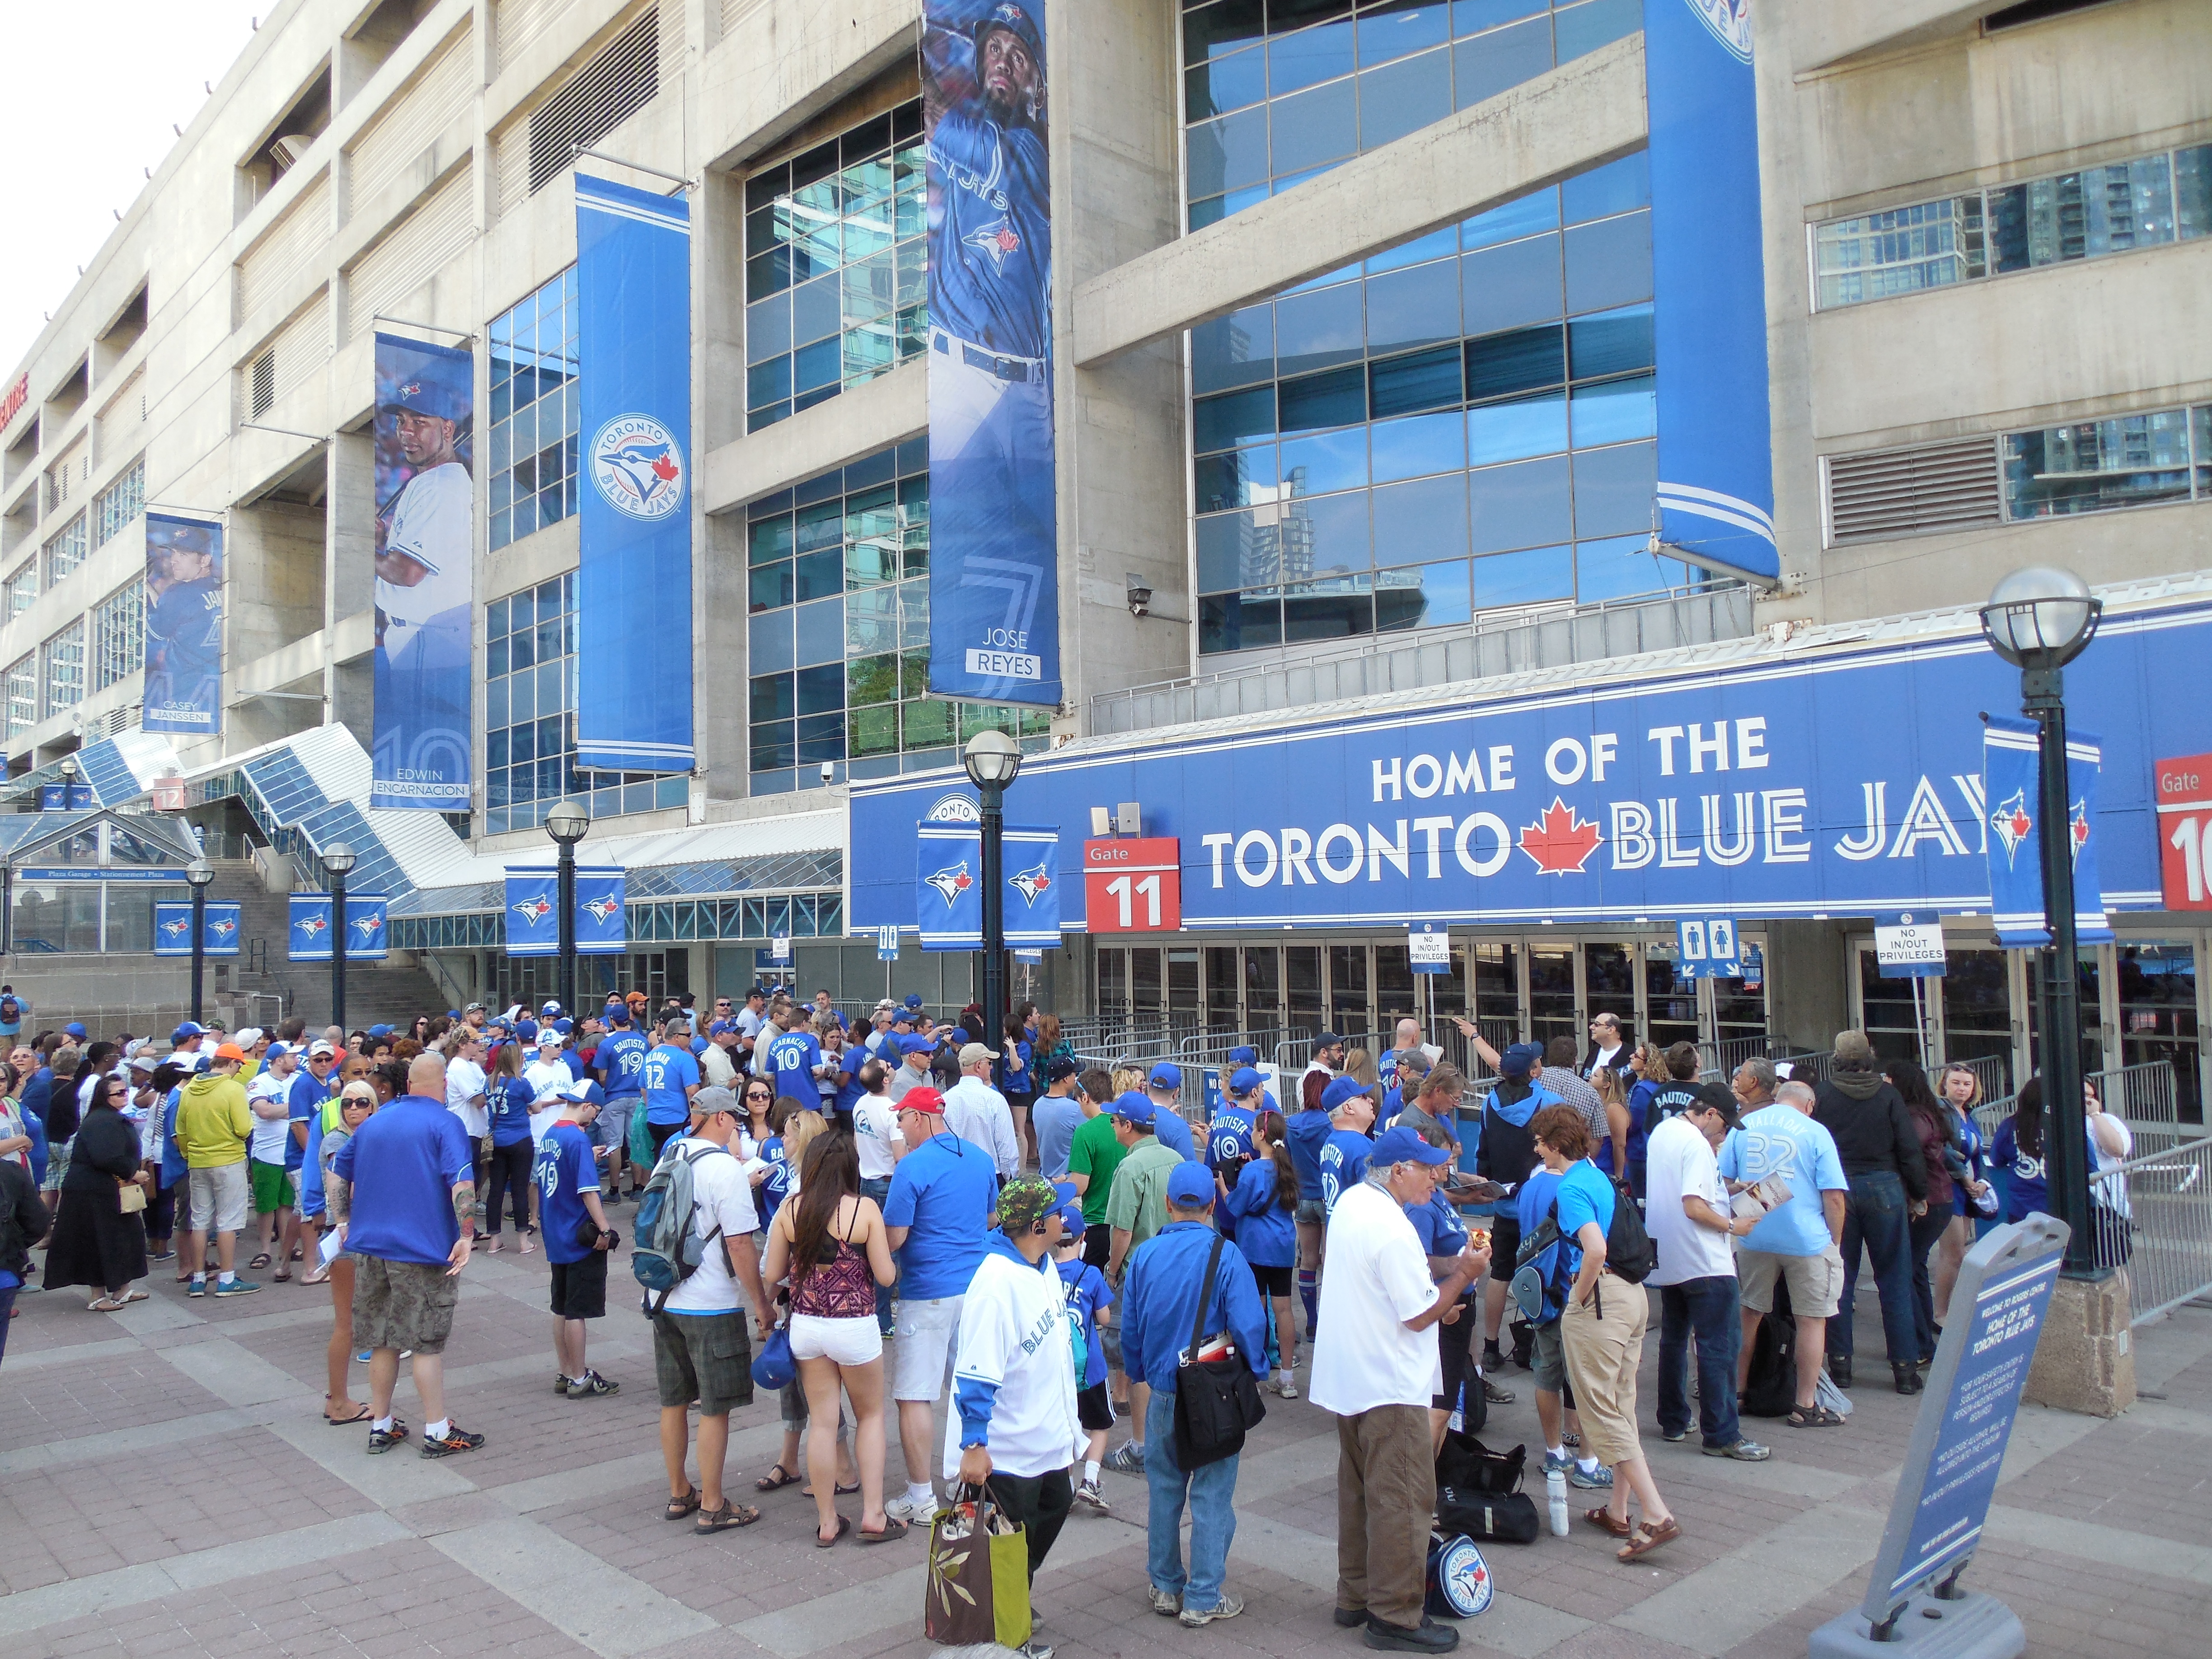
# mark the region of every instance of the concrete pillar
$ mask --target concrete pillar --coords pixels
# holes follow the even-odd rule
[[[2103,1418],[2115,1417],[2136,1403],[2136,1393],[2131,1337],[2130,1281],[2124,1268],[2100,1280],[2057,1279],[2022,1395],[2033,1403]]]
[[[1843,928],[1826,921],[1787,921],[1765,922],[1765,970],[1771,981],[1769,1033],[1801,1049],[1819,1052],[1830,1048],[1836,1033],[1849,1025],[1850,1004],[1847,975],[1848,955]]]

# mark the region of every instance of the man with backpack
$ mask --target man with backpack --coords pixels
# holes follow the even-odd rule
[[[696,1512],[695,1531],[703,1534],[749,1525],[759,1519],[758,1509],[727,1502],[723,1486],[731,1408],[752,1403],[752,1336],[767,1340],[770,1304],[759,1273],[756,1212],[742,1164],[727,1149],[742,1118],[739,1103],[729,1091],[709,1085],[691,1098],[689,1132],[666,1144],[640,1202],[633,1241],[633,1273],[646,1289],[643,1306],[653,1325],[662,1449],[670,1485],[665,1518],[675,1522]],[[688,1407],[697,1401],[699,1485],[687,1479]],[[748,1328],[740,1285],[756,1313]]]

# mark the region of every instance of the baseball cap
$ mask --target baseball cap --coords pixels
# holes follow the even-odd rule
[[[1414,1129],[1398,1126],[1386,1131],[1377,1138],[1369,1158],[1370,1167],[1389,1166],[1410,1160],[1431,1166],[1449,1163],[1455,1155],[1449,1147],[1432,1146]]]
[[[466,418],[455,392],[428,376],[417,376],[397,383],[381,398],[380,408],[387,411],[405,411],[455,422]]]
[[[1063,1205],[1059,1211],[1063,1221],[1064,1231],[1062,1242],[1080,1238],[1085,1231],[1087,1224],[1083,1217],[1079,1201],[1071,1201]]]
[[[961,1048],[958,1054],[958,1063],[963,1069],[970,1065],[991,1060],[994,1057],[993,1051],[981,1042],[969,1042]]]
[[[1249,1046],[1241,1046],[1231,1050],[1228,1057],[1230,1064],[1243,1066],[1257,1066],[1259,1057],[1256,1048]]]
[[[1048,1082],[1054,1082],[1079,1075],[1082,1066],[1072,1058],[1063,1055],[1050,1061],[1045,1069]]]
[[[1182,1083],[1182,1074],[1179,1066],[1170,1062],[1163,1061],[1152,1066],[1148,1079],[1152,1085],[1164,1090],[1180,1090]]]
[[[1264,1080],[1262,1074],[1249,1064],[1238,1070],[1231,1079],[1230,1088],[1239,1096],[1261,1086]]]
[[[215,1050],[214,1059],[243,1062],[247,1057],[241,1048],[234,1042],[224,1042]]]
[[[943,1115],[944,1103],[941,1094],[933,1087],[921,1086],[910,1090],[896,1103],[898,1110],[911,1110],[933,1115]]]
[[[703,1117],[722,1111],[742,1115],[742,1109],[736,1096],[726,1086],[710,1085],[697,1091],[690,1101],[690,1111],[696,1116]]]
[[[296,1052],[292,1047],[279,1041],[271,1042],[265,1053],[265,1058],[270,1060],[288,1056]]]
[[[264,1034],[262,1028],[250,1026],[235,1032],[234,1039],[241,1048],[247,1048],[261,1039]]]
[[[554,1030],[564,1036],[571,1034],[574,1029],[574,1021],[564,1017],[554,1021]]]
[[[129,1068],[133,1071],[150,1073],[155,1069],[158,1062],[153,1055],[143,1052],[132,1057],[129,1063]]]
[[[737,1029],[733,1022],[726,1020],[714,1020],[708,1026],[708,1036],[714,1036],[733,1033]]]
[[[1325,1030],[1316,1033],[1312,1044],[1312,1052],[1317,1054],[1322,1050],[1342,1043],[1345,1039],[1338,1034]]]
[[[916,1035],[909,1035],[898,1040],[898,1047],[902,1055],[921,1052],[931,1052],[935,1045],[927,1038]]]
[[[918,1022],[921,1017],[915,1010],[902,1006],[895,1009],[893,1012],[892,1022],[895,1026],[901,1024],[911,1025]]]
[[[1000,1228],[1009,1233],[1025,1232],[1067,1201],[1059,1188],[1042,1176],[1030,1176],[1011,1179],[999,1190],[998,1213]]]
[[[625,1006],[617,1004],[607,1010],[606,1019],[611,1028],[628,1029],[631,1024],[631,1018]]]
[[[1194,1207],[1211,1203],[1215,1194],[1214,1177],[1206,1166],[1194,1160],[1186,1160],[1174,1169],[1168,1178],[1166,1195],[1170,1202],[1186,1207]]]
[[[1133,1124],[1150,1125],[1155,1122],[1157,1115],[1155,1107],[1145,1095],[1131,1090],[1118,1097],[1113,1103],[1113,1115]]]
[[[310,1058],[318,1057],[335,1057],[336,1048],[327,1039],[319,1039],[311,1045],[307,1050]]]
[[[467,1004],[463,1011],[464,1014],[471,1012],[481,1012],[485,1010],[485,1005],[479,1001],[473,1001]]]
[[[373,1024],[368,1028],[368,1035],[372,1037],[386,1037],[392,1034],[392,1028],[389,1024]]]
[[[1366,1088],[1351,1077],[1335,1079],[1325,1089],[1321,1098],[1323,1110],[1333,1111],[1346,1102],[1366,1093]]]
[[[1524,1079],[1540,1064],[1542,1051],[1537,1045],[1531,1043],[1516,1043],[1505,1048],[1500,1058],[1500,1072],[1506,1078]]]
[[[1707,1082],[1698,1085],[1694,1091],[1696,1106],[1713,1109],[1720,1115],[1724,1127],[1732,1130],[1739,1126],[1741,1120],[1740,1106],[1731,1091],[1719,1083]]]
[[[81,1040],[87,1036],[87,1028],[80,1022],[70,1022],[64,1026],[64,1030],[70,1036]]]
[[[887,997],[878,1000],[874,1006],[874,1012],[879,1012],[894,1010],[899,1006],[894,1000]]]
[[[198,1051],[191,1054],[182,1058],[195,1074],[206,1072],[211,1066],[213,1056],[204,1051]]]
[[[562,1004],[556,999],[548,999],[541,1006],[541,1014],[557,1016],[562,1011]]]
[[[923,1000],[919,994],[909,994],[903,1000],[903,1006],[919,1013],[923,1006]]]
[[[171,1034],[172,1044],[179,1043],[191,1038],[205,1035],[205,1028],[195,1022],[188,1020],[179,1024]]]

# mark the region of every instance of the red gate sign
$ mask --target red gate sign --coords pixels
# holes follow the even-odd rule
[[[2212,753],[2155,762],[2156,807],[2164,904],[2168,910],[2212,910]]]
[[[1087,929],[1091,933],[1173,932],[1181,927],[1179,841],[1174,838],[1134,838],[1085,841],[1084,854]]]

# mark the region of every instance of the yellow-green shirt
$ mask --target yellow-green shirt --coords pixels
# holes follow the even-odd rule
[[[213,1168],[244,1162],[252,1123],[244,1086],[235,1074],[198,1077],[182,1088],[175,1133],[189,1168]]]

